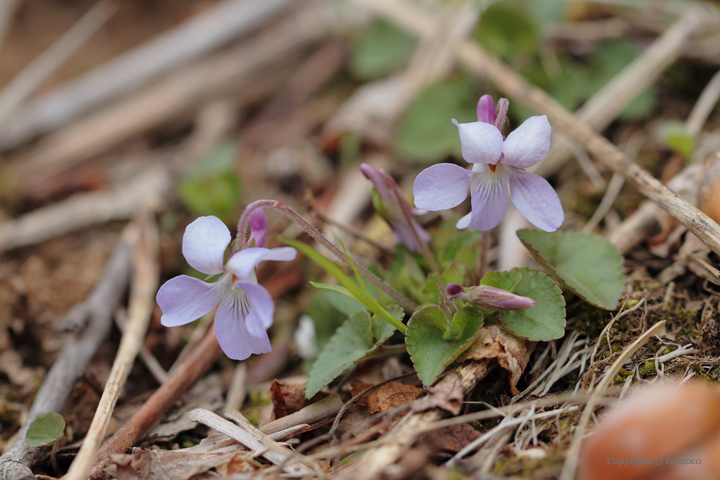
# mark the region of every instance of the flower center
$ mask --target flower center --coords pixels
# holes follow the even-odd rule
[[[497,166],[498,165],[488,164],[489,169],[494,173],[495,173]]]

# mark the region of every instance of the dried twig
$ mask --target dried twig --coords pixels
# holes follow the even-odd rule
[[[225,0],[199,14],[177,27],[85,74],[39,97],[7,122],[0,134],[0,148],[15,147],[36,135],[50,132],[114,99],[119,98],[153,79],[189,61],[203,56],[230,40],[257,27],[264,21],[292,3],[288,0]]]
[[[172,119],[185,115],[212,98],[237,89],[239,82],[275,61],[286,59],[292,53],[327,34],[332,26],[327,9],[309,8],[300,13],[292,19],[282,22],[252,41],[187,68],[117,104],[76,122],[46,138],[32,151],[13,161],[5,175],[14,175],[20,184],[30,184],[50,175],[60,172],[129,138]]]
[[[706,215],[670,190],[605,138],[600,136],[586,123],[574,116],[543,91],[530,85],[501,61],[485,52],[476,43],[464,42],[456,50],[456,55],[467,68],[493,82],[499,90],[530,108],[547,115],[550,121],[582,145],[591,154],[608,167],[621,174],[643,194],[666,211],[684,225],[716,253],[720,253],[720,227]],[[390,2],[378,0],[355,0],[371,7],[376,12],[415,34],[423,34],[431,28],[432,20],[428,15],[424,15],[402,0]],[[680,22],[691,32],[704,26],[708,18],[715,19],[713,13],[697,4],[690,4]]]
[[[107,0],[102,0],[93,7],[47,50],[21,71],[0,93],[0,123],[6,119],[28,96],[62,65],[103,25],[113,12],[111,7]]]
[[[224,411],[240,410],[241,407],[247,395],[246,383],[247,375],[247,367],[245,363],[239,363],[236,367],[228,391],[224,407]]]
[[[34,478],[28,466],[33,462],[38,449],[29,447],[25,442],[25,434],[30,423],[39,414],[53,411],[58,413],[66,401],[76,380],[85,369],[90,359],[110,331],[112,313],[121,298],[129,279],[131,248],[126,235],[123,235],[106,267],[105,273],[85,302],[75,307],[68,315],[90,320],[82,337],[76,340],[71,340],[66,343],[59,357],[48,373],[36,396],[28,416],[28,421],[18,433],[15,440],[0,458],[0,480],[14,480],[24,475]]]
[[[369,452],[363,457],[363,461],[355,467],[343,472],[343,478],[362,479],[372,479],[379,478],[385,469],[396,462],[412,445],[427,426],[440,419],[445,412],[437,407],[421,413],[410,413],[405,417],[389,432],[382,439],[390,444]],[[494,361],[485,359],[480,361],[472,361],[462,365],[457,371],[461,377],[463,391],[468,392],[491,371],[495,364]],[[454,376],[446,376],[436,387],[440,389],[445,381],[455,381]]]
[[[312,469],[302,463],[292,461],[291,458],[297,456],[293,452],[286,448],[281,446],[261,433],[263,435],[264,441],[259,440],[248,431],[235,425],[210,411],[203,409],[194,409],[189,413],[189,417],[194,421],[204,424],[235,439],[252,450],[266,458],[276,465],[284,465],[283,469],[287,475],[303,477],[305,475],[311,475],[315,473]]]
[[[579,454],[581,441],[584,435],[585,431],[598,399],[603,395],[610,384],[614,379],[617,373],[636,351],[644,345],[655,335],[660,336],[665,335],[665,321],[661,321],[654,325],[629,346],[625,348],[618,358],[614,362],[601,381],[593,391],[591,397],[587,403],[575,431],[574,439],[567,453],[565,462],[560,477],[561,480],[570,480],[574,478]]]
[[[209,331],[203,340],[186,360],[170,377],[143,405],[96,453],[93,466],[87,477],[95,480],[101,478],[104,467],[112,454],[122,453],[136,443],[162,416],[195,381],[211,367],[221,352],[214,331]]]
[[[152,395],[143,405],[98,451],[95,457],[95,463],[87,477],[97,480],[103,476],[103,471],[112,454],[122,453],[133,445],[149,431],[181,396],[196,380],[210,368],[220,354],[221,350],[216,338],[214,330],[210,329],[203,339],[181,364],[172,370],[169,379],[155,391]],[[300,281],[300,277],[292,277],[289,281],[284,278],[273,277],[265,285],[272,297],[276,298],[294,286]],[[290,277],[286,274],[282,277]]]
[[[340,410],[344,404],[341,398],[337,395],[332,395],[317,402],[307,406],[296,412],[273,421],[259,428],[262,432],[269,435],[275,433],[286,430],[300,424],[314,424],[335,416]]]
[[[94,456],[104,437],[116,403],[120,395],[144,340],[155,303],[155,299],[159,278],[158,253],[158,231],[149,209],[142,209],[136,223],[138,236],[133,263],[133,275],[127,327],[122,337],[119,348],[103,393],[88,432],[81,448],[71,465],[65,479],[70,480],[83,480],[92,466]]]

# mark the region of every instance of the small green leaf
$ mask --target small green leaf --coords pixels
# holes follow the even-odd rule
[[[676,121],[668,121],[661,124],[659,131],[660,141],[668,148],[679,153],[688,161],[692,161],[696,142],[694,137],[684,123]]]
[[[476,121],[475,105],[477,98],[469,82],[463,78],[444,81],[432,85],[420,93],[409,105],[398,127],[395,146],[398,155],[410,161],[423,164],[435,163],[450,154],[461,158],[461,152],[458,129],[451,121],[454,117],[460,123]]]
[[[507,0],[501,2],[497,2],[488,7],[483,13],[478,24],[475,35],[476,41],[489,51],[500,57],[507,58],[519,55],[527,55],[535,53],[538,48],[540,37],[539,29],[531,14],[529,2],[520,0]]]
[[[26,433],[25,440],[28,446],[33,447],[41,447],[51,445],[59,440],[63,435],[66,424],[61,414],[49,412],[37,416],[30,425]]]
[[[623,263],[622,258],[614,246],[599,236],[574,232],[560,232],[548,233],[537,230],[524,229],[518,231],[517,235],[538,263],[555,279],[586,301],[598,307],[608,310],[616,309],[621,294],[624,288]]]
[[[406,342],[410,356],[419,377],[425,386],[431,386],[445,369],[449,365],[465,350],[473,343],[478,336],[483,322],[483,314],[473,307],[465,307],[457,312],[450,322],[441,308],[432,304],[416,311],[408,323]]]
[[[412,55],[417,43],[416,39],[386,22],[376,22],[369,28],[365,30],[354,39],[351,50],[349,63],[351,72],[360,80],[369,80],[378,78],[403,68]]]
[[[521,273],[522,277],[512,293],[518,295],[532,298],[536,302],[536,306],[528,309],[520,309],[502,312],[501,317],[506,327],[516,335],[532,341],[547,341],[563,337],[566,323],[565,316],[565,302],[560,289],[550,277],[541,271],[526,268],[512,270],[508,272],[500,272],[501,275],[505,275],[509,278],[504,282],[510,283],[510,278],[516,278],[516,273]]]
[[[214,215],[222,218],[232,213],[235,209],[240,199],[241,191],[241,183],[234,169],[234,162],[239,151],[235,142],[228,141],[222,143],[207,156],[198,162],[178,184],[177,191],[182,201],[193,214],[201,216],[208,215]]]
[[[491,271],[486,274],[480,282],[480,284],[494,287],[513,292],[521,280],[522,276],[521,272],[517,270],[511,270],[513,271],[503,272]]]
[[[361,279],[361,289],[351,278],[343,273],[339,267],[311,247],[297,240],[278,236],[278,240],[287,245],[295,248],[321,265],[327,272],[334,276],[349,293],[353,297],[371,311],[379,315],[396,328],[405,333],[406,326],[399,321],[382,307],[378,303],[369,293]],[[350,257],[349,260],[358,278],[356,267]]]
[[[341,325],[330,339],[316,360],[309,375],[305,393],[307,398],[311,398],[324,387],[361,359],[376,349],[392,336],[396,329],[375,314],[372,318],[365,309],[351,314],[346,322]],[[397,319],[401,320],[403,316],[403,310],[398,306],[392,305],[385,308]]]

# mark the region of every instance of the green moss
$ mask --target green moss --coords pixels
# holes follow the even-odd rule
[[[632,371],[625,369],[620,369],[615,378],[614,381],[616,383],[624,384],[628,377],[630,377],[634,374]]]
[[[650,359],[646,360],[643,364],[639,369],[639,374],[643,377],[651,376],[656,374],[655,362],[654,357]]]

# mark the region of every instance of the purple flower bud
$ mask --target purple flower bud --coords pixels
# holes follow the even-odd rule
[[[532,298],[516,295],[506,290],[490,286],[484,285],[464,289],[459,285],[450,283],[446,288],[451,300],[465,300],[474,304],[483,309],[490,310],[504,310],[525,309],[535,307],[536,303]]]
[[[264,248],[265,246],[267,234],[267,222],[266,217],[261,207],[252,213],[249,219],[249,222],[251,230],[251,234],[246,246],[249,246],[254,239],[255,243],[254,247],[259,248]]]
[[[421,249],[413,229],[421,241],[426,243],[430,241],[430,236],[412,217],[412,209],[402,195],[394,179],[382,169],[378,169],[366,163],[361,163],[360,168],[361,172],[372,182],[379,198],[374,197],[374,204],[377,212],[388,222],[395,233],[398,242],[404,244],[411,252],[420,252]],[[375,204],[377,199],[379,204]]]
[[[477,105],[477,113],[478,121],[480,122],[492,124],[494,123],[495,111],[495,107],[493,99],[490,95],[486,94],[481,97]]]

